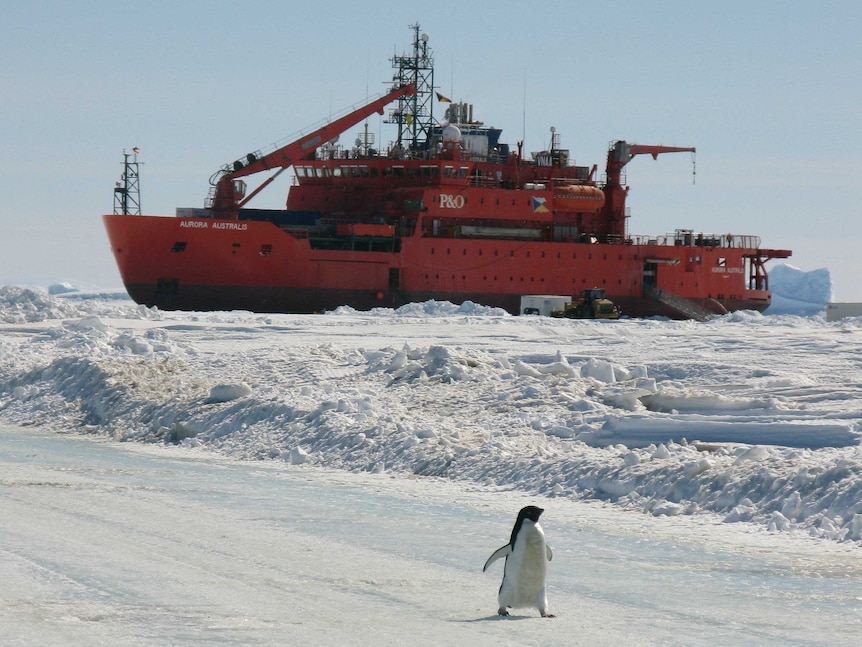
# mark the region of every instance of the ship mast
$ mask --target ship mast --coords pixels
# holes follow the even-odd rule
[[[428,45],[429,35],[420,32],[420,25],[417,23],[409,26],[414,32],[413,49],[412,53],[393,57],[391,60],[396,72],[393,76],[393,84],[397,87],[412,83],[416,90],[415,95],[401,97],[385,122],[398,124],[398,145],[410,151],[424,150],[429,144],[434,123],[433,114],[433,56]]]
[[[124,153],[123,173],[120,180],[115,184],[114,195],[114,215],[141,215],[139,179],[139,164],[137,160],[138,149],[133,147],[133,153]]]

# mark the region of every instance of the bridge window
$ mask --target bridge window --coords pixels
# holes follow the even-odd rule
[[[305,172],[304,167],[297,166],[296,168],[295,166],[295,172],[297,177],[305,177]]]

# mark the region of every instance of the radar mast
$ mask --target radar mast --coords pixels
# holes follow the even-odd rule
[[[124,151],[123,173],[120,180],[115,184],[114,193],[114,215],[141,215],[139,177],[139,164],[137,158],[139,150],[136,146],[131,154]]]
[[[398,145],[410,151],[425,150],[429,145],[434,124],[433,111],[433,59],[432,50],[428,45],[429,35],[420,32],[420,24],[409,25],[414,32],[413,47],[412,53],[393,57],[391,61],[396,71],[393,77],[393,84],[397,87],[412,83],[416,90],[415,95],[401,97],[387,119],[387,123],[394,123],[398,125]]]

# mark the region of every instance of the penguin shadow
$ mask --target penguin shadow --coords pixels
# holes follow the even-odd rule
[[[498,614],[494,614],[489,616],[470,619],[457,620],[456,622],[464,623],[493,622],[497,621],[502,622],[518,621],[534,619],[541,619],[543,618],[531,615],[514,615],[502,616]]]

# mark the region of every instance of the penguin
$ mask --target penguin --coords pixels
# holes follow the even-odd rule
[[[546,582],[547,562],[551,561],[553,555],[550,547],[546,545],[544,533],[538,522],[544,509],[530,505],[520,510],[511,534],[510,542],[493,552],[484,565],[483,572],[493,563],[499,559],[505,557],[504,573],[498,596],[498,616],[509,616],[507,608],[537,608],[542,617],[555,617],[549,613],[546,592]]]

